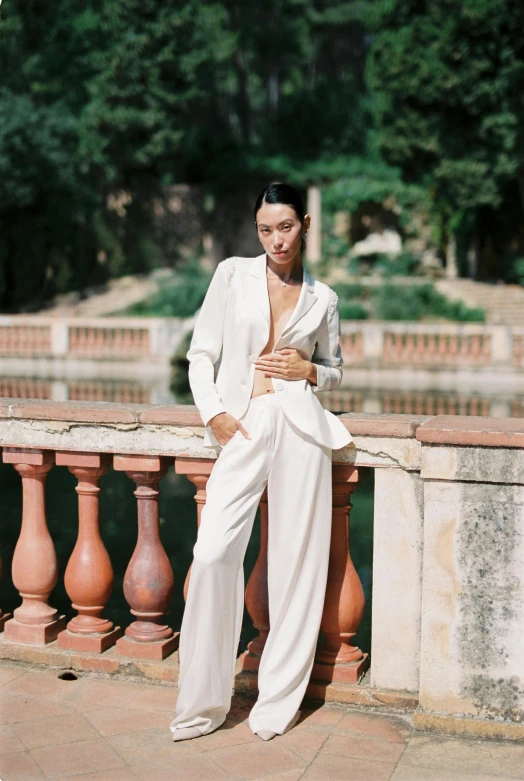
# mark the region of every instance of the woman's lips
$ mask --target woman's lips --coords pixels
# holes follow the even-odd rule
[[[287,251],[276,251],[278,252],[274,252],[274,254],[279,256],[287,254]]]

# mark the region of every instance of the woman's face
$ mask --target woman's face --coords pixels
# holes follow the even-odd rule
[[[256,216],[258,236],[265,251],[270,258],[277,263],[283,264],[292,261],[300,251],[303,233],[309,228],[309,215],[305,215],[303,226],[292,207],[284,204],[273,204],[263,203]]]

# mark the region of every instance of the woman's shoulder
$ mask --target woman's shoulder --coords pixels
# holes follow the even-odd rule
[[[316,295],[322,298],[327,304],[329,314],[331,315],[338,304],[338,295],[329,285],[313,277],[314,283],[314,291]]]
[[[238,258],[234,256],[225,259],[219,262],[218,267],[224,275],[226,282],[228,286],[230,285],[236,269]]]
[[[243,272],[247,269],[255,265],[261,256],[253,257],[231,256],[219,262],[218,266],[224,275],[227,285],[230,286],[234,277],[239,271]]]

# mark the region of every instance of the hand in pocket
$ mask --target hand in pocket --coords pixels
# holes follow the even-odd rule
[[[220,445],[223,447],[228,444],[238,431],[249,440],[251,437],[241,423],[233,416],[226,412],[215,416],[209,423],[211,427],[213,434]]]

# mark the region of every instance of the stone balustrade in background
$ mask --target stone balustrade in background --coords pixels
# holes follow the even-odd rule
[[[414,721],[419,728],[523,739],[524,733],[524,423],[519,420],[450,416],[376,415],[360,413],[340,416],[355,438],[352,445],[333,453],[333,526],[328,585],[312,685],[317,695],[333,686],[365,689],[367,695],[351,701],[382,703],[401,692],[419,702]],[[0,400],[0,440],[4,461],[13,465],[21,477],[24,500],[20,534],[13,561],[12,579],[21,596],[18,604],[0,606],[14,615],[10,619],[0,614],[0,647],[3,658],[23,659],[26,648],[57,645],[71,650],[70,665],[86,665],[86,653],[101,660],[105,655],[165,665],[172,681],[177,635],[166,614],[173,589],[184,590],[184,582],[175,583],[159,534],[158,495],[166,469],[185,475],[196,487],[197,520],[205,500],[206,483],[214,464],[209,450],[202,447],[203,425],[194,407],[17,401]],[[126,627],[114,627],[104,609],[113,585],[112,568],[98,531],[99,478],[109,468],[125,471],[138,504],[138,539],[124,579],[124,592],[132,614]],[[50,603],[49,594],[59,578],[52,540],[46,525],[44,494],[47,474],[55,468],[69,469],[78,480],[78,539],[65,572],[65,586],[76,614],[67,625]],[[363,616],[363,591],[351,560],[348,539],[352,492],[358,489],[359,474],[368,468],[375,472],[371,668],[363,683],[361,677],[369,661],[352,639]],[[267,502],[261,497],[261,547],[246,589],[246,605],[258,633],[239,663],[238,675],[254,675],[269,631],[266,570]]]
[[[93,361],[108,361],[107,376],[111,376],[111,366],[116,363],[126,377],[160,376],[169,371],[169,362],[185,336],[192,330],[195,318],[71,318],[16,315],[10,316],[2,315],[0,319],[0,355],[4,360],[5,370],[12,374],[22,369],[21,360],[25,361],[25,375],[29,367],[53,369],[56,374],[67,358],[70,373],[75,365],[77,370]],[[341,346],[346,367],[371,370],[405,367],[417,369],[485,372],[503,370],[509,375],[524,372],[524,328],[517,326],[489,325],[484,324],[341,321]]]

